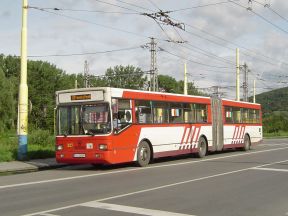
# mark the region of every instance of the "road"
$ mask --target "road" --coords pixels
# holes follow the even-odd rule
[[[239,215],[284,216],[288,214],[288,139],[271,140],[264,140],[264,142],[248,152],[238,151],[230,151],[209,155],[203,159],[194,158],[189,156],[159,160],[145,168],[140,168],[130,164],[105,167],[101,169],[86,165],[78,166],[71,166],[59,169],[6,176],[0,176],[0,215],[9,216],[15,215],[38,216],[89,216],[93,215],[102,216],[128,216],[132,215],[185,216],[191,215],[202,216]]]

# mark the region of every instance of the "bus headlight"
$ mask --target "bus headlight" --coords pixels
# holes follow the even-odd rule
[[[107,150],[107,144],[99,144],[99,150],[104,150],[102,151]]]
[[[56,150],[59,151],[63,150],[63,145],[61,144],[59,145],[57,145]]]

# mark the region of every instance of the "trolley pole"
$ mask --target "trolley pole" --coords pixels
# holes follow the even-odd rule
[[[18,113],[18,159],[21,160],[25,160],[27,157],[27,149],[28,121],[28,96],[27,73],[27,22],[28,4],[28,0],[23,0],[22,17],[21,43],[21,68],[20,81],[19,90]]]
[[[185,61],[184,63],[184,95],[187,95],[188,93],[188,89],[187,74],[187,65]]]
[[[236,51],[236,101],[240,101],[240,72],[239,57],[239,48],[237,48]]]

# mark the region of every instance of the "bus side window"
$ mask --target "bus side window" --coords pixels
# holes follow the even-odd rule
[[[137,123],[143,124],[152,123],[152,112],[151,108],[150,101],[135,100],[136,112],[136,117]]]

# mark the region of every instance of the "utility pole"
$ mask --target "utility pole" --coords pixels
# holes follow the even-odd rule
[[[239,57],[239,48],[237,48],[236,51],[236,101],[240,101],[240,72]]]
[[[219,86],[215,86],[211,87],[213,88],[213,95],[215,95],[217,97],[221,97],[220,88]]]
[[[88,60],[85,60],[84,65],[84,84],[85,88],[89,88],[89,65],[87,61]]]
[[[77,89],[78,87],[78,83],[77,79],[78,75],[76,73],[75,80],[75,85],[74,83],[75,87],[73,88]]]
[[[143,48],[150,48],[151,58],[150,65],[149,82],[148,90],[151,91],[159,91],[158,81],[158,77],[157,60],[157,44],[155,40],[155,38],[151,37],[151,42],[141,46]]]
[[[155,40],[156,39],[152,37],[151,40],[150,45],[151,59],[151,63],[150,70],[152,74],[152,90],[154,91],[158,91],[158,77],[157,64],[157,60],[156,56],[157,48],[156,49],[157,44]],[[150,76],[150,85],[149,89],[151,92],[151,73]]]
[[[17,123],[18,129],[18,159],[21,160],[25,160],[27,157],[27,149],[28,121],[28,96],[27,73],[27,24],[28,4],[28,0],[23,0],[22,14],[22,18],[21,41],[21,68],[20,81],[19,90],[18,113],[18,125]]]
[[[248,96],[249,98],[248,93],[248,74],[249,70],[247,65],[246,62],[243,66],[244,77],[243,86],[243,100],[247,102],[248,102]]]
[[[188,93],[188,88],[187,73],[187,65],[185,60],[184,65],[184,95],[187,95]]]
[[[253,83],[253,103],[256,103],[256,80],[254,80]]]

